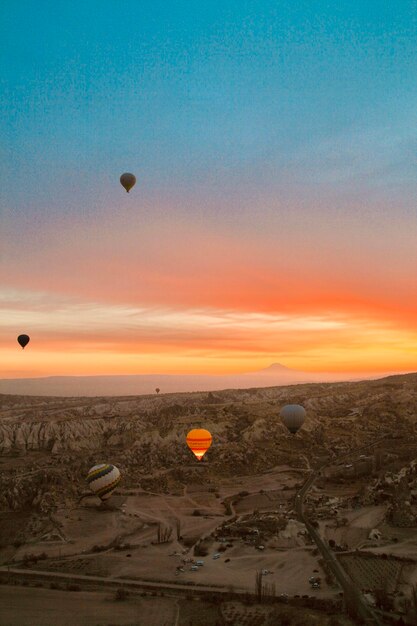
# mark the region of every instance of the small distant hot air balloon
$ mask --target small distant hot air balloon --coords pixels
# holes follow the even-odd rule
[[[132,189],[136,182],[136,178],[133,174],[129,173],[125,173],[120,176],[120,181],[121,185],[125,188],[126,192],[130,193],[129,192],[131,188]]]
[[[119,469],[113,465],[109,464],[100,464],[92,467],[89,471],[86,480],[91,490],[103,501],[107,500],[111,495],[114,490],[121,479],[121,477]]]
[[[200,462],[204,455],[212,444],[212,436],[210,432],[204,429],[193,429],[188,433],[186,438],[186,442],[188,446]]]
[[[304,408],[300,405],[294,404],[283,406],[280,412],[280,416],[284,425],[285,425],[292,434],[295,434],[303,424],[306,416],[306,412]]]
[[[160,388],[157,387],[155,390],[155,391],[158,395],[160,391]]]
[[[23,350],[28,343],[29,343],[30,339],[30,337],[29,336],[25,334],[22,334],[18,336],[17,340]]]

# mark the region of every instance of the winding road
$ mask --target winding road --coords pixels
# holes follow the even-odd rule
[[[296,495],[295,502],[295,509],[299,520],[304,523],[312,539],[323,557],[325,562],[344,592],[345,600],[350,607],[354,606],[358,616],[365,620],[366,624],[377,626],[381,626],[381,622],[372,608],[366,601],[360,591],[354,584],[341,565],[334,554],[322,538],[317,530],[311,523],[306,516],[304,512],[304,503],[305,497],[318,476],[320,471],[329,466],[334,465],[336,461],[334,459],[322,465],[310,475]],[[342,461],[375,446],[385,438],[385,436],[369,444],[338,458],[337,462]]]

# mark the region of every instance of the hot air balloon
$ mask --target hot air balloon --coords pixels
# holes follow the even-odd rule
[[[280,412],[280,416],[284,425],[285,425],[292,434],[294,434],[297,432],[304,422],[306,414],[305,409],[301,405],[291,404],[283,407]]]
[[[160,388],[157,387],[155,390],[155,391],[158,395],[160,391]]]
[[[126,192],[130,193],[129,192],[131,188],[132,189],[136,182],[136,178],[133,174],[129,173],[125,173],[120,176],[120,181],[121,185],[125,188]]]
[[[193,429],[187,434],[186,441],[188,446],[199,461],[200,461],[211,445],[212,441],[212,436],[210,432],[204,429]]]
[[[29,336],[25,334],[22,334],[18,336],[17,340],[23,350],[28,343],[29,343],[30,339],[30,337]]]
[[[100,464],[94,466],[90,469],[86,478],[88,484],[91,490],[103,501],[107,500],[111,495],[117,485],[120,481],[121,477],[119,469],[113,465],[109,464]]]

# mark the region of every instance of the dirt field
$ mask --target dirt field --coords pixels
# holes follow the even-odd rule
[[[0,626],[63,626],[133,626],[171,626],[174,622],[177,611],[175,600],[167,598],[155,598],[149,599],[129,598],[125,601],[114,601],[112,593],[88,592],[69,592],[45,589],[5,586],[0,585]]]
[[[343,511],[343,515],[348,521],[347,526],[334,527],[334,521],[329,519],[320,521],[320,533],[328,540],[332,539],[339,545],[346,544],[351,549],[363,547],[368,543],[368,537],[371,530],[375,528],[379,529],[385,513],[385,507],[381,506],[375,506],[371,507],[364,507],[358,511]]]
[[[178,626],[188,626],[191,624],[194,626],[215,626],[216,622],[220,616],[220,608],[204,601],[194,600],[183,600],[179,602],[180,610],[180,617]]]
[[[206,584],[233,588],[237,590],[252,591],[256,572],[260,569],[269,569],[268,582],[275,583],[278,593],[299,594],[311,594],[308,578],[319,567],[317,557],[313,557],[309,549],[304,548],[303,542],[277,538],[261,552],[237,539],[216,561],[212,557],[219,549],[219,542],[213,541],[208,545],[209,553],[204,559],[204,566],[192,572],[190,563],[183,564],[181,558],[193,558],[193,548],[187,548],[191,543],[208,536],[225,520],[231,517],[226,515],[222,499],[239,491],[247,491],[248,495],[241,499],[241,509],[250,512],[262,502],[266,509],[277,510],[280,502],[284,507],[290,491],[282,491],[283,486],[292,487],[302,479],[303,473],[297,473],[286,467],[274,469],[263,476],[240,477],[234,482],[229,480],[219,481],[218,490],[220,497],[216,498],[214,492],[197,483],[188,484],[180,495],[159,494],[135,490],[129,495],[115,496],[109,509],[98,506],[93,498],[85,501],[75,508],[58,510],[54,516],[60,525],[59,532],[61,540],[54,533],[40,538],[29,546],[24,544],[13,554],[16,562],[27,553],[45,553],[49,558],[35,564],[38,569],[94,575]],[[171,542],[155,546],[158,524],[172,528]],[[318,596],[334,594],[324,583],[322,589],[313,593]],[[129,545],[125,550],[114,550],[114,540]],[[176,522],[180,524],[181,542],[176,539]],[[182,564],[186,570],[176,575],[176,568]],[[194,516],[196,509],[200,514]]]

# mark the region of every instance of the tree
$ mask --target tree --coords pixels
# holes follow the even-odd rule
[[[260,572],[256,572],[255,581],[255,594],[257,598],[257,600],[260,604],[262,601],[262,571],[258,571]]]
[[[205,546],[201,544],[196,544],[194,548],[194,555],[197,556],[207,556],[208,554],[208,548]]]
[[[115,596],[115,600],[119,601],[123,601],[127,599],[128,595],[129,595],[127,590],[123,587],[119,587],[116,591]]]
[[[172,534],[172,527],[163,528],[161,523],[158,523],[157,532],[157,542],[158,544],[167,543],[169,542]]]
[[[389,596],[387,589],[383,588],[381,589],[377,589],[374,591],[376,606],[384,611],[388,611],[392,610],[393,606],[392,600]]]
[[[181,521],[178,519],[175,520],[176,533],[176,537],[179,542],[181,538]]]

